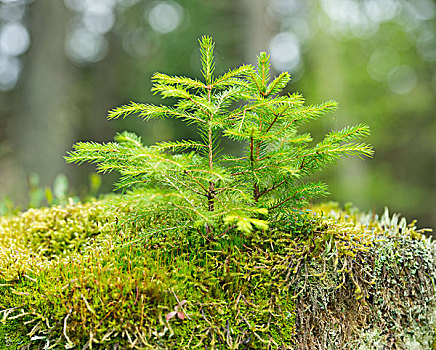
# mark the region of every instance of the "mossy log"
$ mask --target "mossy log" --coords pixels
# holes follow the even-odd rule
[[[396,216],[363,214],[354,209],[343,210],[331,203],[293,212],[267,230],[242,234],[231,227],[209,234],[203,230],[175,230],[167,218],[139,215],[131,205],[117,211],[108,211],[104,201],[30,210],[15,216],[0,218],[0,349],[92,349],[362,349],[435,349],[436,301],[436,245],[412,224]]]

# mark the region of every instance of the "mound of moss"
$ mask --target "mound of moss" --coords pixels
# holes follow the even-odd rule
[[[266,230],[243,235],[231,226],[209,235],[200,229],[174,229],[170,219],[138,216],[133,203],[115,211],[109,211],[104,200],[89,203],[30,210],[16,216],[0,218],[0,349],[59,349],[64,348],[87,349],[323,349],[435,349],[436,301],[436,246],[415,227],[397,216],[364,214],[353,209],[341,210],[336,204],[325,204],[302,211],[289,212]]]

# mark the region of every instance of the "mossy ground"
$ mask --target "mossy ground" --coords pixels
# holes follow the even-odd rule
[[[4,349],[15,350],[25,347],[30,343],[30,339],[26,336],[27,330],[26,326],[22,324],[22,322],[14,320],[11,320],[6,323],[0,323],[0,349]]]
[[[134,210],[134,203],[116,211],[107,211],[104,200],[89,203],[31,210],[15,216],[0,218],[0,349],[77,348],[119,349],[124,348],[151,349],[399,349],[427,349],[433,347],[436,312],[435,301],[435,245],[413,226],[386,213],[381,217],[366,215],[352,209],[342,210],[335,204],[324,204],[303,212],[295,211],[283,216],[267,230],[243,234],[230,227],[209,234],[205,229],[174,229],[167,217],[143,216]]]

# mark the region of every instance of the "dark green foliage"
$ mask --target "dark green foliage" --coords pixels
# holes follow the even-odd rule
[[[302,96],[298,94],[280,95],[291,79],[286,71],[271,79],[269,56],[265,53],[259,54],[257,68],[245,64],[218,77],[214,76],[213,41],[205,35],[200,41],[200,46],[203,81],[189,78],[156,73],[152,79],[154,84],[152,90],[165,98],[178,99],[174,106],[145,104],[133,102],[128,105],[116,108],[109,113],[109,119],[124,117],[134,114],[145,120],[168,117],[180,119],[197,127],[200,140],[165,141],[149,147],[142,144],[140,137],[126,131],[117,135],[114,142],[103,144],[92,142],[78,142],[65,159],[69,162],[79,163],[88,162],[95,163],[99,172],[117,171],[122,174],[115,188],[130,188],[136,191],[140,189],[146,205],[158,204],[161,211],[178,210],[194,227],[205,227],[208,234],[221,222],[231,225],[236,225],[239,230],[249,232],[255,227],[265,229],[276,213],[305,206],[311,198],[326,195],[328,186],[320,182],[312,183],[302,182],[303,178],[346,155],[371,156],[373,152],[370,146],[355,141],[369,134],[369,128],[362,124],[329,133],[322,141],[310,146],[311,134],[298,135],[298,127],[304,123],[318,118],[337,107],[332,100],[316,106],[305,106]],[[245,149],[242,156],[225,155],[220,152],[220,141],[223,136],[241,142]]]

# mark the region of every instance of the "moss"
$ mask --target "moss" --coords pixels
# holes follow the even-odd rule
[[[30,343],[30,338],[26,335],[28,332],[28,328],[20,322],[14,320],[10,320],[6,323],[0,322],[0,350],[14,350],[19,349],[24,347]]]
[[[27,328],[15,328],[17,342],[27,339],[35,346],[87,348],[91,347],[114,348],[187,349],[196,348],[219,349],[347,349],[407,348],[428,349],[434,341],[435,300],[435,246],[415,226],[387,213],[380,217],[361,213],[352,208],[341,210],[336,204],[323,204],[304,211],[293,211],[277,218],[268,231],[257,231],[245,236],[228,227],[209,236],[200,229],[173,230],[169,218],[145,217],[128,206],[115,212],[109,212],[102,201],[33,210],[0,220],[0,315],[5,322],[0,328],[0,332],[25,323]]]
[[[59,257],[81,248],[90,238],[103,232],[107,231],[107,221],[102,210],[101,204],[94,203],[82,204],[77,204],[71,203],[64,207],[58,206],[49,208],[37,209],[31,209],[18,215],[10,217],[0,217],[0,242],[5,246],[8,244],[26,246],[33,252],[46,257]],[[15,241],[20,239],[20,243]]]

